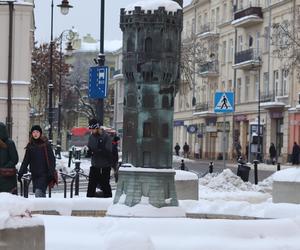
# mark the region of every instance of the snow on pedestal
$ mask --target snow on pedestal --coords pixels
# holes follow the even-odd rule
[[[273,179],[273,192],[272,194],[274,203],[293,203],[300,204],[300,168],[298,167],[294,167],[296,168],[291,168],[279,171],[274,174]]]
[[[31,207],[30,203],[27,199],[6,193],[0,193],[0,246],[7,250],[21,249],[24,250],[45,250],[45,232],[43,222],[39,219],[31,216]]]

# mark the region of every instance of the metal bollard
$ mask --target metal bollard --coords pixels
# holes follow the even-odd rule
[[[213,173],[213,162],[211,161],[209,165],[209,173]]]
[[[254,183],[257,184],[258,184],[258,162],[260,161],[257,160],[255,160],[253,161],[254,165]]]
[[[78,159],[79,160],[75,160],[75,170],[76,174],[75,179],[75,195],[77,195],[78,197],[79,193],[79,177],[80,165],[81,161]]]
[[[69,169],[71,167],[71,163],[73,154],[73,150],[69,150],[69,154],[68,165]]]
[[[279,162],[277,164],[277,171],[280,171],[281,170],[281,166]]]

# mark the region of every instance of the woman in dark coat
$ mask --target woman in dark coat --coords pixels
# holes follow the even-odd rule
[[[0,192],[8,192],[13,194],[17,194],[17,187],[16,170],[15,166],[18,162],[18,155],[15,144],[10,138],[9,140],[8,133],[6,127],[4,123],[0,122]]]
[[[31,130],[30,140],[26,147],[26,151],[19,173],[18,178],[21,179],[22,175],[26,173],[28,169],[28,164],[31,173],[33,186],[33,190],[35,193],[35,197],[46,197],[46,190],[49,183],[55,181],[55,157],[50,144],[47,139],[47,138],[42,136],[42,128],[38,125],[34,125]]]
[[[293,165],[297,165],[299,164],[299,160],[300,148],[299,146],[295,141],[294,144],[292,152],[292,163]]]
[[[269,153],[272,164],[274,165],[276,161],[276,157],[277,153],[274,143],[271,143],[269,150]]]

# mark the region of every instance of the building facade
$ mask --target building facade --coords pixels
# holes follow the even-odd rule
[[[299,0],[283,1],[277,0],[263,1],[239,0],[233,1],[221,0],[195,0],[184,8],[184,26],[182,35],[183,47],[183,57],[187,57],[187,61],[183,67],[183,72],[187,72],[184,67],[188,64],[189,73],[182,73],[183,88],[176,97],[175,102],[174,125],[174,142],[183,145],[186,141],[190,146],[192,153],[204,159],[221,159],[223,154],[223,146],[226,150],[225,154],[227,159],[235,159],[240,153],[246,158],[253,160],[259,152],[262,160],[266,161],[269,157],[269,146],[273,142],[276,147],[279,159],[283,162],[288,161],[292,150],[293,141],[300,142],[299,117],[299,78],[297,78],[297,67],[293,64],[291,55],[297,51],[297,46],[288,39],[288,34],[299,34]],[[235,111],[224,116],[214,112],[214,96],[216,92],[235,92]],[[276,52],[286,50],[286,54],[282,56]]]
[[[28,142],[29,122],[29,103],[30,97],[29,92],[29,88],[31,80],[31,54],[34,42],[34,26],[33,1],[11,2],[11,9],[8,2],[0,2],[0,32],[1,30],[0,44],[0,121],[7,124],[11,129],[10,133],[17,147],[21,159],[24,153],[24,148]]]

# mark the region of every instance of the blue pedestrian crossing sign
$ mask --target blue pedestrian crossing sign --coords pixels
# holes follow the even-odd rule
[[[89,72],[89,98],[94,99],[102,99],[106,97],[107,96],[108,84],[108,67],[106,66],[101,66],[103,67],[97,66],[93,66],[95,67],[90,67]]]
[[[214,112],[222,112],[220,113],[234,112],[234,93],[232,92],[216,92],[215,95],[215,103]]]

